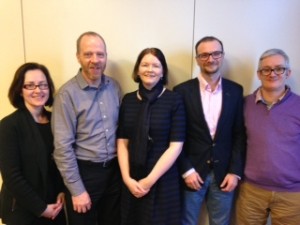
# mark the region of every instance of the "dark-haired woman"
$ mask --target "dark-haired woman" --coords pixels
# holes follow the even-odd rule
[[[176,160],[181,151],[185,137],[185,115],[183,102],[179,94],[166,89],[164,85],[167,83],[167,78],[168,70],[165,58],[162,52],[156,48],[146,48],[139,55],[133,71],[133,78],[135,82],[139,83],[139,87],[137,91],[125,95],[122,102],[119,121],[118,138],[118,158],[125,187],[122,202],[122,225],[179,225],[181,212],[180,207],[180,200],[179,175]]]
[[[25,63],[19,67],[15,74],[14,78],[10,87],[8,96],[11,103],[17,110],[1,120],[0,127],[0,168],[3,181],[0,198],[1,199],[0,214],[3,223],[10,225],[65,225],[65,220],[63,210],[64,197],[62,180],[52,158],[53,144],[53,138],[50,126],[50,113],[45,108],[45,106],[51,106],[53,102],[53,98],[54,86],[48,70],[45,66],[37,63]]]

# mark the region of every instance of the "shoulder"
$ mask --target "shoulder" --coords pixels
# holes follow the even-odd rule
[[[180,100],[182,99],[182,95],[179,93],[175,91],[172,91],[168,89],[166,89],[163,94],[163,96],[164,96],[170,99],[180,99]]]
[[[126,93],[123,98],[122,101],[123,102],[131,101],[136,100],[137,100],[137,91],[133,91],[133,92]]]
[[[246,106],[247,105],[250,103],[255,103],[256,94],[256,90],[255,92],[246,96],[245,96],[244,100]]]
[[[239,84],[233,81],[223,78],[222,81],[222,87],[224,91],[227,91],[232,92],[239,95],[243,95],[243,89],[242,85]]]
[[[196,85],[198,86],[199,83],[198,78],[193,78],[195,79],[188,80],[175,86],[174,89],[175,91],[186,90],[187,90]]]
[[[236,89],[243,90],[243,89],[242,85],[241,85],[234,81],[224,78],[222,78],[222,84],[225,86],[227,86],[231,88]]]
[[[297,94],[291,91],[289,91],[286,97],[287,100],[291,99],[289,100],[294,103],[291,103],[297,107],[299,107],[300,105],[300,96]]]
[[[171,107],[177,107],[182,106],[184,105],[183,101],[183,97],[180,93],[166,89],[163,94],[159,99],[159,101],[157,101],[160,106]]]
[[[7,124],[11,124],[15,123],[15,122],[18,117],[18,111],[16,111],[6,116],[2,119],[0,123],[0,127],[6,126]]]
[[[112,84],[113,85],[119,85],[118,81],[112,77],[108,76],[104,74],[103,74],[105,81]]]
[[[26,110],[18,109],[16,110],[12,113],[6,116],[2,119],[0,124],[2,124],[4,122],[13,122],[26,115]]]
[[[72,78],[65,83],[58,89],[57,94],[58,95],[63,94],[68,92],[72,92],[76,90],[76,87],[78,87],[78,85],[76,81],[76,77],[74,77]]]
[[[17,110],[5,117],[1,120],[0,124],[1,132],[4,131],[6,132],[7,131],[10,129],[19,128],[25,129],[27,127],[26,123],[27,119],[27,114],[26,110],[18,109]]]

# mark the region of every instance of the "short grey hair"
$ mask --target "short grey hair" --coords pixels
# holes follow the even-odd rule
[[[272,49],[267,50],[260,56],[259,60],[258,69],[262,68],[261,67],[261,64],[262,60],[268,57],[276,55],[280,55],[284,58],[286,67],[288,69],[290,69],[290,64],[288,55],[283,51],[283,50],[274,48]]]

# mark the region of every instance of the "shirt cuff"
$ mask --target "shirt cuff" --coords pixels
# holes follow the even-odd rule
[[[192,168],[190,169],[186,172],[183,174],[182,175],[183,180],[184,179],[194,172],[196,171],[194,170],[196,169]]]
[[[232,174],[237,177],[238,180],[241,180],[241,177],[235,174]]]

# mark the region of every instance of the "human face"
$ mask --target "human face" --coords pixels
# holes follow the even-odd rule
[[[200,68],[202,75],[207,76],[211,76],[218,75],[219,77],[219,72],[223,62],[224,54],[222,48],[222,47],[218,41],[215,40],[211,41],[201,42],[197,48],[197,53],[196,59],[197,63]],[[214,52],[222,52],[221,57],[217,59],[214,59],[212,55],[209,56],[207,60],[201,60],[200,57],[197,57],[200,54],[205,54],[203,53],[209,54]]]
[[[163,76],[163,69],[161,63],[156,56],[152,55],[153,54],[147,53],[142,59],[139,65],[138,74],[145,88],[149,89],[150,90],[156,85]]]
[[[49,97],[49,88],[46,88],[45,84],[48,85],[48,83],[46,77],[42,71],[38,69],[34,69],[36,70],[30,70],[25,73],[24,84],[22,85],[29,85],[27,84],[38,85],[45,85],[42,89],[38,86],[34,87],[36,88],[32,90],[27,89],[24,87],[22,88],[22,92],[21,94],[23,97],[25,105],[30,112],[35,111],[35,110],[43,108]]]
[[[77,59],[81,66],[83,76],[88,83],[89,84],[95,85],[99,85],[101,81],[101,77],[104,71],[106,66],[107,58],[106,48],[104,43],[101,38],[97,37],[99,36],[85,35],[87,36],[83,36],[80,42],[80,46],[79,51],[77,54]]]
[[[263,90],[270,91],[277,91],[279,92],[284,91],[286,79],[289,77],[291,72],[289,68],[286,67],[286,65],[284,57],[280,55],[273,55],[265,58],[261,61],[259,70],[257,73],[258,77],[261,81],[262,87]],[[261,74],[260,70],[266,68],[270,69],[279,68],[277,67],[281,67],[286,69],[284,73],[280,75],[276,75],[273,70],[269,75],[266,76]]]

